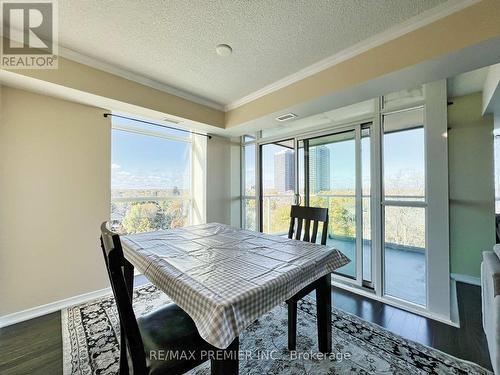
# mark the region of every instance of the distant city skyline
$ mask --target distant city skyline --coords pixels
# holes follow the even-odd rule
[[[309,154],[309,173],[310,189],[311,193],[315,194],[324,191],[330,191],[330,150],[325,145],[310,147]]]
[[[293,191],[295,184],[294,152],[292,150],[287,149],[274,153],[274,185],[275,189],[279,192]]]
[[[425,194],[424,133],[422,127],[402,132],[391,133],[384,136],[384,184],[387,191],[406,191],[413,194]],[[354,139],[347,139],[340,142],[322,145],[329,150],[329,172],[320,174],[326,179],[325,175],[328,174],[329,186],[323,182],[322,190],[337,191],[354,190],[355,186],[356,173]],[[294,150],[275,144],[268,144],[263,147],[262,158],[262,179],[264,190],[278,190],[276,186],[274,155],[285,149],[294,155]],[[362,152],[362,173],[363,189],[370,184],[370,158],[369,138],[364,138]],[[253,157],[246,161],[246,175],[252,175],[251,180],[254,186],[255,161]],[[301,190],[304,182],[303,153],[299,151],[299,177]]]

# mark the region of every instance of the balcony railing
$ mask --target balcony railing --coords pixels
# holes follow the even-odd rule
[[[383,247],[385,264],[385,293],[400,298],[422,305],[426,304],[425,289],[425,224],[415,219],[416,210],[422,210],[422,207],[398,207],[391,206],[392,214],[386,216],[386,224],[385,242]],[[336,271],[349,277],[355,277],[356,269],[356,194],[315,194],[310,196],[310,205],[330,208],[330,215],[328,244],[339,249],[353,261]],[[263,227],[265,232],[286,235],[289,223],[289,206],[293,203],[294,195],[285,195],[271,194],[263,197]],[[362,213],[363,217],[362,240],[362,258],[363,280],[372,280],[371,269],[372,253],[370,216],[370,195],[362,195],[363,201]],[[423,201],[423,196],[398,195],[386,196],[386,200]]]

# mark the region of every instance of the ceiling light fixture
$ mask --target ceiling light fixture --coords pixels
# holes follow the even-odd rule
[[[277,117],[276,118],[277,121],[282,122],[290,120],[299,116],[295,115],[297,114],[291,113],[286,113],[288,114],[284,114]]]
[[[216,52],[219,56],[226,57],[232,54],[232,47],[227,44],[220,44],[216,46]]]

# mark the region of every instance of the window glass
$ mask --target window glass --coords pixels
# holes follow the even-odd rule
[[[384,190],[385,200],[403,200],[424,201],[425,191],[425,153],[423,119],[423,109],[417,109],[397,113],[384,116]]]
[[[371,155],[370,132],[370,127],[362,128],[361,135],[361,166],[362,212],[362,237],[363,259],[362,270],[363,268],[363,280],[370,282],[372,281],[372,251],[371,228]]]
[[[191,205],[191,143],[117,129],[112,129],[111,197],[111,217],[114,229],[122,233],[134,233],[179,227],[189,224]]]
[[[294,143],[292,139],[284,141],[262,145],[262,200],[262,232],[283,235],[287,233],[290,219],[290,207],[294,203],[295,175],[295,160]]]
[[[244,135],[243,138],[243,142],[246,143],[253,141],[255,141],[255,136],[249,135]]]
[[[420,305],[426,306],[426,245],[425,170],[425,139],[423,115],[423,109],[411,109],[383,116],[383,143],[384,217],[384,258],[385,294],[397,298]]]
[[[252,230],[257,231],[256,220],[256,199],[254,198],[244,198],[244,208],[243,206],[244,212],[244,229]]]
[[[243,182],[242,213],[242,224],[243,228],[251,230],[257,230],[256,223],[256,185],[255,181],[256,175],[255,163],[256,153],[256,147],[255,143],[251,143],[242,146],[243,154],[242,176]]]
[[[255,196],[256,192],[255,183],[255,168],[256,148],[255,144],[250,144],[243,147],[244,153],[244,183],[245,181],[244,194],[246,196]]]
[[[329,209],[328,245],[336,247],[349,257],[352,261],[334,272],[353,278],[356,278],[356,248],[357,244],[356,231],[356,150],[355,130],[308,139],[308,163],[310,206],[317,207],[324,207]]]

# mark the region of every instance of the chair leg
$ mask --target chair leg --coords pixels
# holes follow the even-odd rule
[[[129,370],[128,360],[127,345],[125,338],[125,334],[121,324],[120,325],[121,334],[120,351],[120,375],[128,375],[130,371]],[[133,265],[129,262],[125,260],[125,264],[123,272],[129,299],[132,301],[133,290],[134,274],[134,269]]]
[[[120,349],[119,370],[119,374],[122,375],[127,375],[129,374],[129,370],[126,343],[125,336],[121,323],[120,326]]]
[[[296,341],[297,319],[297,302],[298,301],[294,300],[287,301],[288,307],[288,348],[290,352],[296,350]]]

